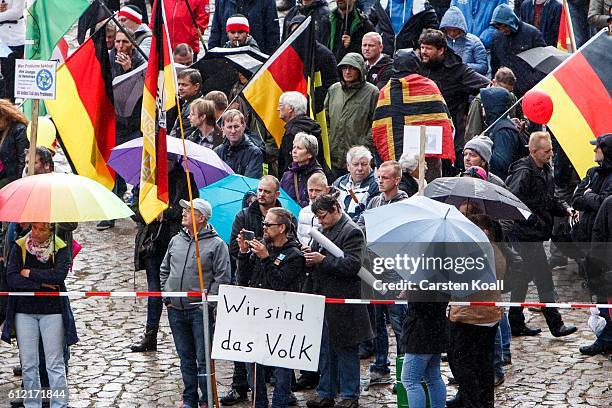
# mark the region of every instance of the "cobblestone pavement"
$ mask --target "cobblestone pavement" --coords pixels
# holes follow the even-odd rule
[[[69,379],[71,407],[173,407],[179,405],[182,386],[178,362],[165,312],[162,321],[158,353],[130,353],[128,347],[143,331],[147,301],[122,298],[84,298],[71,300],[81,341],[71,348]],[[512,344],[512,365],[507,367],[505,383],[496,389],[496,407],[529,407],[544,406],[567,407],[612,407],[612,363],[605,356],[585,357],[578,352],[578,345],[593,342],[593,335],[586,325],[588,310],[572,310],[563,312],[566,322],[579,326],[578,334],[562,339],[554,339],[546,329],[541,336],[513,339]],[[97,232],[93,224],[81,224],[75,238],[85,247],[75,260],[74,270],[68,281],[68,290],[117,291],[133,291],[135,285],[140,290],[146,289],[144,271],[137,272],[135,280],[132,265],[134,226],[131,220],[121,220],[113,230]],[[0,348],[0,407],[8,406],[8,392],[19,387],[19,378],[13,377],[11,367],[19,362],[16,347],[1,343]],[[362,406],[375,407],[395,407],[395,398],[389,385],[377,385],[364,392],[361,399]],[[572,269],[557,271],[559,284],[577,293],[582,290]],[[231,365],[227,362],[217,362],[220,395],[228,390],[231,379]],[[545,328],[545,322],[540,314],[528,312],[531,325]],[[303,406],[312,393],[297,393],[299,405]],[[367,375],[367,361],[362,362],[362,376]],[[447,365],[443,363],[444,378],[451,374]],[[452,396],[455,391],[450,385],[447,392]]]

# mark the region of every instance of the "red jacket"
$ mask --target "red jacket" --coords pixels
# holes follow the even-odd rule
[[[198,53],[200,49],[199,39],[196,28],[184,1],[188,1],[202,35],[208,26],[210,15],[209,0],[164,0],[164,6],[169,34],[172,50],[180,43],[186,43],[193,49],[194,53]]]

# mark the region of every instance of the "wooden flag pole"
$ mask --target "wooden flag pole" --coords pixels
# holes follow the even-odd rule
[[[575,53],[577,49],[575,41],[573,26],[573,25],[569,8],[567,1],[568,0],[563,0],[562,2],[562,6],[564,9],[566,18],[566,22],[569,33],[570,45],[572,54],[573,53]]]
[[[192,229],[194,236],[196,257],[198,274],[202,296],[203,319],[205,342],[206,364],[207,374],[206,378],[207,382],[207,390],[208,406],[212,407],[214,402],[216,407],[220,407],[216,381],[216,377],[214,361],[210,357],[210,342],[208,306],[207,298],[208,292],[205,286],[203,275],[202,260],[200,256],[200,246],[198,238],[198,233],[195,218],[195,211],[193,205],[193,195],[185,139],[179,96],[175,95],[180,132],[183,148],[183,158],[186,170],[185,175],[186,175],[190,208],[192,219]]]
[[[425,173],[425,157],[426,135],[426,126],[422,125],[420,127],[420,143],[418,169],[419,167],[418,191],[419,195],[424,195]]]
[[[38,121],[39,105],[40,101],[37,99],[33,99],[32,104],[31,117],[30,142],[28,153],[28,157],[29,161],[28,165],[27,174],[29,176],[34,175],[35,167],[36,153],[37,137]]]

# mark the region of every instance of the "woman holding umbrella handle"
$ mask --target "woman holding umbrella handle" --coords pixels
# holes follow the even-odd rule
[[[23,375],[24,402],[26,407],[41,406],[43,397],[50,398],[52,407],[66,407],[68,399],[66,372],[64,361],[64,345],[77,343],[76,329],[68,301],[66,297],[10,297],[7,309],[7,318],[1,338],[10,343],[10,333],[13,328],[17,336]],[[9,257],[7,272],[7,281],[10,291],[66,291],[64,281],[68,273],[71,260],[70,248],[65,242],[55,235],[53,225],[48,223],[33,223],[30,233],[13,243]],[[39,369],[39,342],[42,339],[50,389],[41,392]]]

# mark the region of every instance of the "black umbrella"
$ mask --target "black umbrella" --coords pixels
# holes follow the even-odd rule
[[[566,59],[572,54],[561,51],[556,48],[551,46],[546,47],[539,47],[533,48],[518,54],[518,57],[522,59],[535,69],[546,74],[551,72]]]
[[[526,220],[531,214],[529,208],[513,194],[504,188],[480,179],[469,177],[443,177],[436,179],[427,185],[424,192],[425,196],[448,204],[453,205],[461,210],[461,206],[466,204],[473,206],[478,207],[479,212],[486,214],[493,218],[511,220]]]
[[[147,64],[142,64],[142,65],[127,73],[114,78],[112,82],[114,98],[114,105],[117,116],[126,118],[131,116],[138,102],[142,97],[143,93]]]
[[[233,48],[224,48],[218,47],[208,50],[204,56],[189,67],[194,68],[199,70],[202,76],[203,82],[202,91],[203,95],[212,90],[219,90],[229,94],[232,87],[237,80],[236,70],[249,79],[259,69],[268,58],[269,56],[250,46],[244,46]]]

